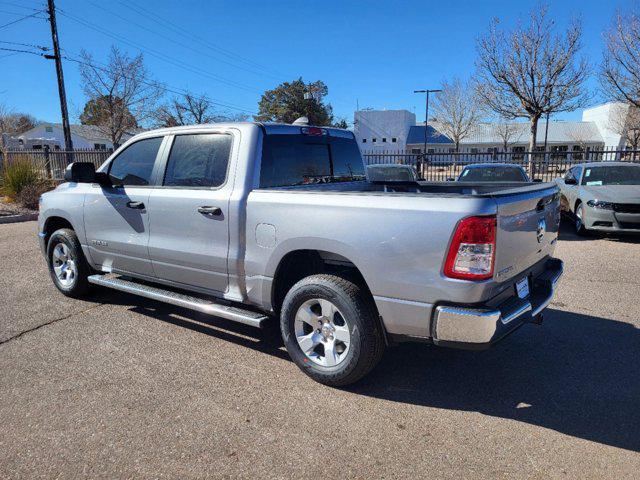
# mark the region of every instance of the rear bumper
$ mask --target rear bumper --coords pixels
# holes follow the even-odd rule
[[[496,307],[492,308],[475,307],[469,308],[462,306],[442,305],[435,307],[432,327],[433,343],[437,345],[470,349],[484,349],[501,339],[527,322],[535,322],[540,313],[547,307],[554,297],[558,282],[563,272],[563,262],[558,259],[549,259],[542,274],[532,280],[530,294],[526,299],[521,299],[515,294]]]

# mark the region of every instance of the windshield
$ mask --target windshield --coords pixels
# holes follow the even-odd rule
[[[475,167],[471,168],[465,168],[457,181],[466,182],[527,182],[528,180],[521,168],[517,167]]]
[[[416,177],[411,167],[399,166],[398,167],[392,166],[367,166],[367,173],[370,181],[416,181]]]
[[[591,186],[614,185],[640,185],[640,166],[632,165],[617,165],[615,166],[602,166],[586,168],[584,174],[582,181],[582,185]]]
[[[260,181],[260,187],[266,187],[287,186],[348,181],[365,180],[364,167],[357,144],[353,139],[327,136],[313,136],[297,134],[272,134],[264,136]]]

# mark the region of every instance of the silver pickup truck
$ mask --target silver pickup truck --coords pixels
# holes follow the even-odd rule
[[[357,143],[350,131],[307,126],[234,123],[155,130],[136,136],[119,148],[98,170],[90,163],[72,163],[66,171],[67,182],[40,197],[39,238],[54,284],[65,296],[80,297],[88,293],[91,283],[258,327],[278,316],[284,343],[293,361],[314,380],[333,386],[345,385],[361,378],[377,364],[386,346],[402,341],[422,341],[437,345],[466,348],[485,348],[527,322],[540,322],[542,310],[550,303],[562,271],[562,262],[553,258],[559,223],[558,187],[552,184],[385,182],[368,181]]]

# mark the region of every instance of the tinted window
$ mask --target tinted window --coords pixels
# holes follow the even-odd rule
[[[232,141],[231,135],[219,134],[198,134],[196,135],[178,135],[174,139],[167,165],[164,181],[164,186],[218,187],[225,182]]]
[[[583,185],[593,186],[610,185],[640,185],[640,166],[625,165],[623,166],[607,166],[586,168],[582,181]]]
[[[416,176],[410,167],[378,166],[368,166],[367,169],[368,176],[370,181],[416,181]]]
[[[364,180],[364,168],[357,145],[352,139],[329,137],[316,137],[301,135],[266,135],[264,141],[260,183],[261,187],[286,186],[341,181]]]
[[[466,182],[476,181],[477,182],[524,182],[528,181],[520,168],[490,167],[484,167],[480,168],[469,168],[464,170],[460,176],[459,181]]]
[[[151,182],[151,177],[158,150],[162,141],[162,137],[158,137],[138,141],[129,146],[110,163],[109,170],[109,175],[114,185],[149,185]]]

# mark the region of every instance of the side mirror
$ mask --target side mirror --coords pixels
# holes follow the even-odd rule
[[[564,181],[565,184],[568,185],[577,185],[577,180],[574,178],[566,178]]]
[[[95,164],[88,162],[74,162],[67,166],[64,176],[65,181],[79,183],[91,183],[95,182]]]

